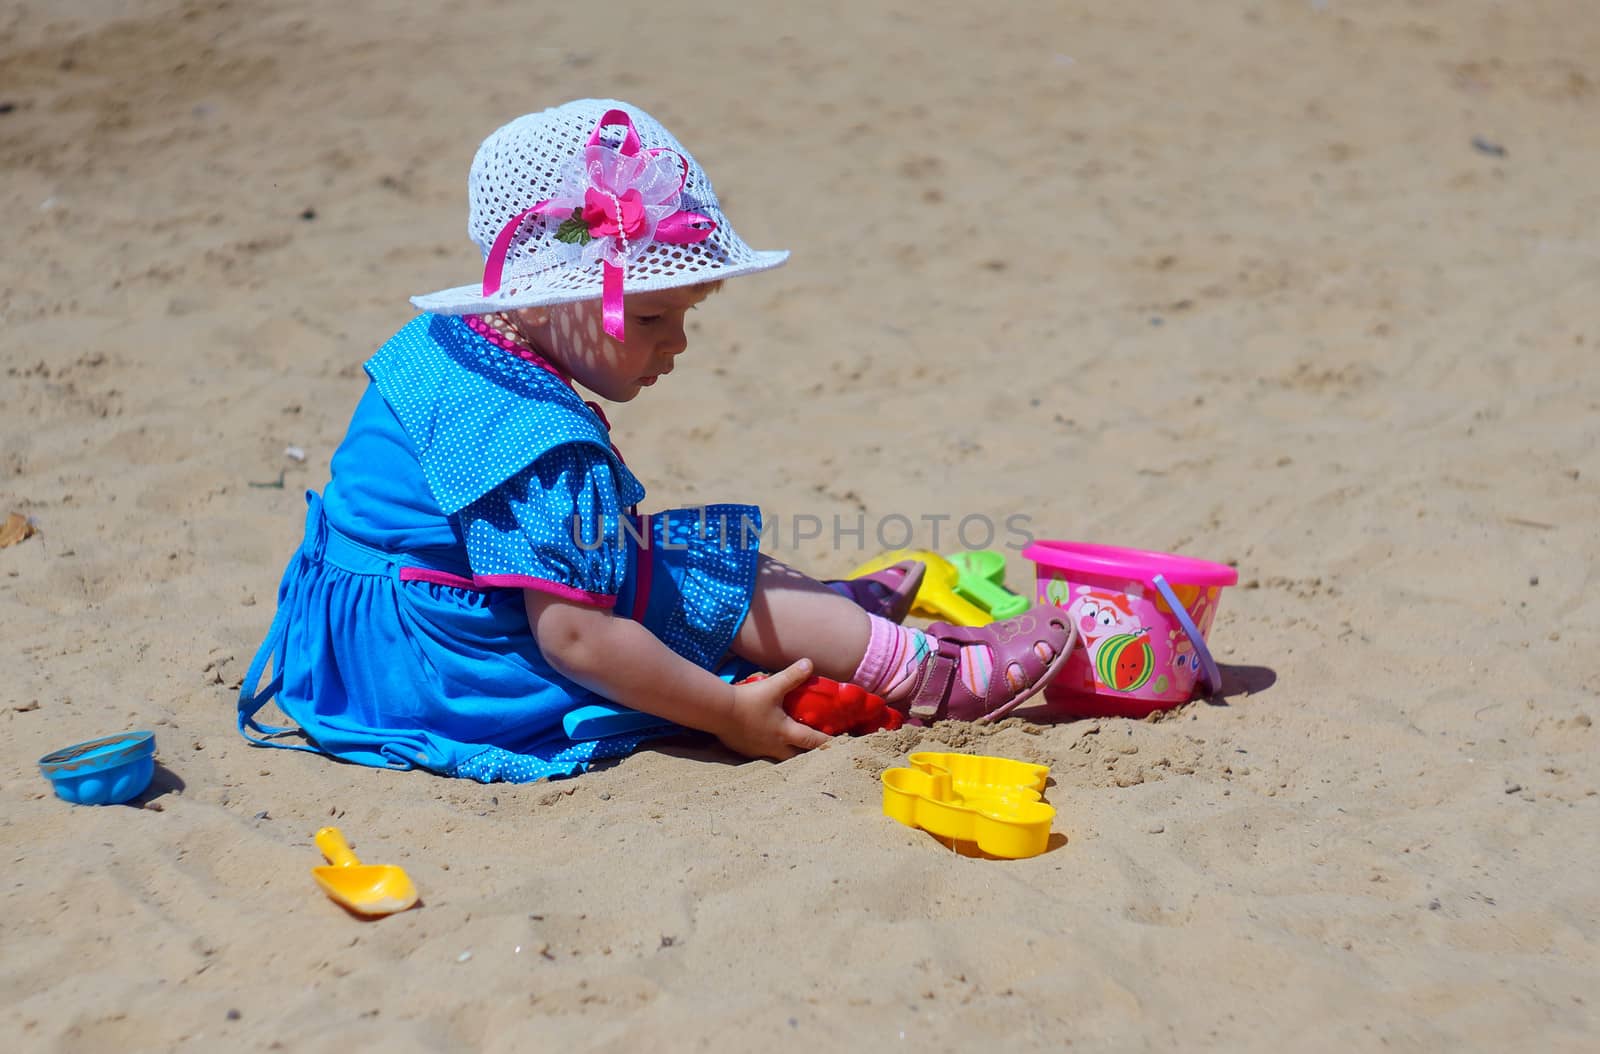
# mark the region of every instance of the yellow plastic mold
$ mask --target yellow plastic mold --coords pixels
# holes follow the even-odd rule
[[[1047,767],[994,756],[920,752],[909,755],[910,768],[893,768],[883,771],[883,814],[907,826],[923,829],[943,839],[974,844],[979,851],[995,857],[1018,859],[1038,855],[1047,848],[1055,809],[1040,799],[1049,772]]]

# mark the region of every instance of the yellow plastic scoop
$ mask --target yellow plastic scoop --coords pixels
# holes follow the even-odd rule
[[[332,865],[313,868],[311,873],[325,893],[336,902],[356,913],[374,916],[385,915],[405,910],[415,905],[419,898],[416,888],[404,870],[397,865],[363,865],[350,848],[340,830],[334,827],[324,827],[316,833],[313,841]]]
[[[904,560],[920,560],[926,565],[926,573],[912,608],[913,613],[922,617],[944,620],[955,625],[973,627],[985,626],[995,620],[990,614],[957,594],[956,589],[960,576],[957,568],[944,557],[930,550],[895,550],[881,554],[854,570],[849,577],[855,577],[876,572]]]

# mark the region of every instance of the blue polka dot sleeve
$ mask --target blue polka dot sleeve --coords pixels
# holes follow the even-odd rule
[[[616,543],[622,509],[618,483],[607,454],[588,444],[578,443],[556,447],[504,483],[462,509],[459,515],[475,586],[539,589],[576,601],[610,608],[621,588],[626,570],[626,553]]]

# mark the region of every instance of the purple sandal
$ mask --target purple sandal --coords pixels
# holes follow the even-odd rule
[[[908,715],[914,723],[925,724],[947,719],[987,722],[999,719],[1041,690],[1064,666],[1077,643],[1077,632],[1059,607],[1043,603],[1018,617],[982,627],[962,627],[936,622],[925,631],[936,644],[936,650],[919,675],[920,679],[908,700]],[[972,694],[959,674],[960,650],[971,645],[988,645],[994,661],[987,690],[982,697]],[[1013,665],[1021,668],[1027,686],[1013,694],[1006,675]],[[1041,661],[1034,647],[1040,642],[1052,649],[1053,657],[1048,664]]]
[[[847,580],[831,580],[824,583],[854,602],[869,613],[897,623],[903,622],[914,601],[926,571],[926,566],[922,561],[906,560],[874,573]]]

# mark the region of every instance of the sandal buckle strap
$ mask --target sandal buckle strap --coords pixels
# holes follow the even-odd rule
[[[924,699],[921,703],[913,701],[909,708],[909,715],[924,721],[936,721],[942,718],[947,708],[951,688],[959,672],[959,662],[962,645],[948,638],[934,638],[936,648],[930,660],[922,682],[912,694],[913,700]],[[928,685],[938,685],[936,696],[926,691]]]

